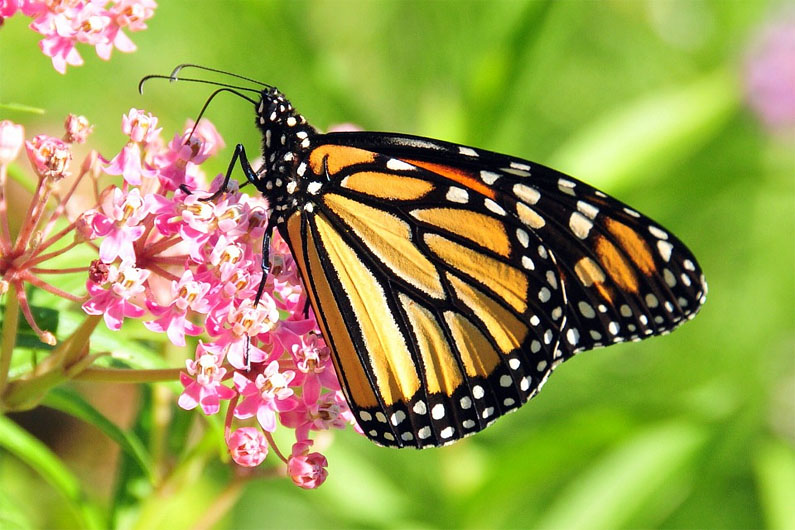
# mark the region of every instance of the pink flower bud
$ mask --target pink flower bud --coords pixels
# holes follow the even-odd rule
[[[295,484],[300,487],[306,489],[314,489],[320,486],[326,480],[328,473],[327,468],[328,462],[324,455],[316,452],[309,454],[309,449],[313,443],[310,439],[293,445],[292,455],[289,457],[287,467],[288,473]]]
[[[78,116],[70,113],[65,121],[65,125],[66,133],[63,140],[68,143],[84,143],[89,135],[93,131],[93,127],[85,116]]]
[[[23,144],[24,140],[24,127],[7,120],[4,120],[0,122],[0,164],[7,164],[16,159]]]
[[[239,465],[246,467],[254,467],[263,462],[267,455],[268,449],[267,442],[262,432],[255,428],[251,427],[243,427],[235,431],[227,440],[227,446],[232,459]]]
[[[68,175],[68,167],[72,157],[69,146],[61,140],[47,135],[39,135],[30,140],[25,142],[26,149],[28,157],[36,172],[41,178],[49,178],[58,180]]]

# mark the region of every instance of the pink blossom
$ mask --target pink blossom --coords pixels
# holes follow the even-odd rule
[[[795,10],[791,9],[762,28],[753,45],[747,59],[745,81],[748,100],[750,106],[771,130],[792,131],[795,127],[795,51]]]
[[[300,336],[298,341],[289,346],[291,353],[301,376],[301,385],[308,388],[309,393],[319,393],[320,386],[333,390],[339,390],[339,383],[331,361],[331,352],[317,332],[309,332]]]
[[[147,28],[145,21],[152,17],[157,4],[152,0],[117,0],[111,8],[111,12],[114,16],[116,22],[120,27],[129,29],[131,31],[140,31]]]
[[[0,0],[0,22],[2,21],[1,19],[10,17],[15,14],[19,8],[19,0]]]
[[[267,442],[262,432],[252,427],[244,427],[236,430],[227,438],[227,446],[232,459],[239,465],[246,467],[254,467],[263,462],[267,455],[268,449]]]
[[[145,227],[139,224],[149,211],[147,205],[141,196],[139,188],[132,188],[126,193],[114,186],[109,192],[104,194],[100,205],[101,211],[96,213],[93,217],[93,228],[97,235],[104,237],[100,247],[99,257],[106,263],[112,263],[118,256],[124,261],[135,263],[136,258],[133,244],[144,234]]]
[[[59,2],[31,0],[20,2],[16,0],[4,0],[0,5],[0,19],[10,16],[20,9],[23,14],[34,18],[30,28],[46,37],[38,44],[43,52],[52,59],[53,66],[61,73],[65,73],[67,65],[80,65],[84,62],[74,46],[79,42],[94,46],[99,57],[108,60],[114,47],[124,52],[130,52],[136,49],[135,44],[123,33],[122,28],[136,31],[147,28],[144,21],[152,16],[155,3],[151,0],[126,0],[109,2],[101,0]],[[110,10],[105,6],[111,2]]]
[[[173,281],[171,290],[172,300],[169,306],[163,307],[147,299],[147,306],[152,313],[159,318],[143,323],[149,329],[156,332],[166,332],[171,342],[178,346],[185,346],[184,334],[199,335],[204,329],[188,320],[187,316],[189,310],[206,314],[209,310],[209,302],[205,297],[210,288],[210,284],[194,280],[193,271],[186,269],[179,281]]]
[[[186,126],[186,131],[181,135],[175,135],[169,146],[168,152],[160,164],[164,166],[160,173],[161,180],[167,188],[173,190],[184,184],[189,185],[194,181],[193,176],[196,166],[215,154],[224,146],[223,140],[209,120],[200,120],[199,125],[193,130],[193,122],[189,121]]]
[[[208,415],[218,413],[221,399],[228,400],[236,395],[234,390],[222,384],[227,372],[222,366],[223,358],[206,349],[204,344],[200,341],[196,351],[196,360],[186,360],[188,374],[180,373],[180,379],[184,389],[178,400],[179,406],[186,410],[190,410],[200,405],[204,413]]]
[[[320,393],[320,389],[317,385],[303,386],[303,392],[294,409],[281,413],[280,418],[283,425],[295,429],[296,433],[296,438],[300,440],[308,437],[310,431],[327,430],[332,428],[343,429],[347,424],[352,422],[353,417],[341,392],[332,392]]]
[[[160,133],[162,129],[157,127],[158,119],[150,113],[137,109],[132,108],[122,119],[122,130],[134,143],[148,143],[153,142]]]
[[[119,330],[125,317],[138,318],[144,315],[144,310],[128,300],[142,294],[145,290],[143,283],[150,276],[151,271],[136,268],[128,262],[122,262],[121,266],[109,265],[107,269],[107,281],[110,285],[108,289],[103,288],[102,284],[96,283],[89,278],[85,285],[91,298],[82,305],[83,310],[89,314],[95,315],[104,314],[104,319],[109,329]]]
[[[304,489],[314,489],[318,487],[326,480],[328,473],[327,469],[328,463],[327,458],[318,452],[308,453],[313,443],[310,439],[293,444],[292,453],[288,460],[287,468],[288,473],[295,484]]]
[[[291,399],[294,391],[288,386],[295,376],[295,372],[288,370],[280,373],[278,361],[272,361],[262,373],[258,374],[253,382],[239,372],[235,372],[233,377],[237,391],[243,397],[243,401],[235,408],[235,416],[240,419],[245,419],[256,415],[259,423],[266,432],[274,432],[277,426],[276,413],[286,411],[295,407],[297,403],[295,399]]]
[[[0,164],[7,164],[15,160],[19,153],[24,142],[24,130],[23,126],[14,123],[8,120],[0,121]]]

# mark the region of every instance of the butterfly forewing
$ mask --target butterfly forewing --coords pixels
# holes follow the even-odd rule
[[[476,183],[467,187],[470,195],[480,193],[485,186],[491,198],[511,216],[526,225],[553,255],[566,297],[564,338],[561,350],[566,359],[577,352],[608,344],[664,333],[695,315],[706,297],[706,283],[693,255],[676,237],[658,224],[617,200],[576,179],[538,164],[486,151],[433,140],[374,132],[366,139],[342,133],[325,136],[326,140],[376,149],[382,154],[402,160],[411,160],[450,178],[454,185]],[[527,253],[525,263],[535,262],[533,253]]]

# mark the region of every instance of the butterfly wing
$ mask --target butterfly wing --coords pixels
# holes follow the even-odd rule
[[[579,351],[614,342],[665,332],[692,315],[703,300],[703,281],[694,258],[678,240],[651,221],[583,183],[529,162],[467,147],[409,136],[379,133],[334,133],[313,138],[313,148],[303,163],[309,199],[282,224],[282,232],[293,250],[348,400],[363,431],[375,442],[384,445],[422,447],[445,444],[483,429],[497,417],[515,409],[535,394],[557,364]]]

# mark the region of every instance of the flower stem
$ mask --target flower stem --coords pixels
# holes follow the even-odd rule
[[[8,374],[10,367],[12,355],[16,340],[19,317],[19,309],[16,289],[14,285],[10,283],[6,297],[5,310],[3,316],[3,322],[2,331],[0,337],[0,396],[4,393],[8,380]]]
[[[37,251],[40,252],[44,250],[50,246],[65,235],[74,229],[76,222],[71,222],[71,223],[39,245]],[[47,232],[43,231],[42,233],[46,235]]]
[[[13,252],[20,255],[25,249],[29,243],[30,238],[37,226],[43,212],[44,211],[52,189],[47,184],[47,179],[41,178],[29,206],[25,221],[17,237],[16,243]]]
[[[55,295],[78,303],[81,303],[85,301],[84,297],[77,296],[57,288],[26,271],[20,275],[23,279],[31,284]]]
[[[7,174],[7,168],[5,164],[0,164],[0,231],[0,251],[4,254],[8,254],[12,246],[12,243],[8,221],[7,210],[6,192]]]
[[[64,274],[86,272],[89,270],[89,267],[77,267],[60,269],[42,268],[34,267],[29,270],[35,274]]]
[[[27,261],[26,266],[30,267],[38,264],[60,255],[77,246],[81,242],[74,241],[62,249],[61,249],[50,252],[50,253],[39,255],[36,257]]]

